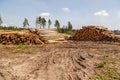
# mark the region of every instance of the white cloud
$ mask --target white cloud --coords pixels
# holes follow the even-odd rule
[[[63,8],[61,9],[65,12],[70,12],[70,9],[68,8]]]
[[[97,16],[109,16],[109,14],[106,10],[102,10],[102,11],[95,12],[94,15]]]
[[[45,17],[49,17],[51,14],[47,12],[48,13],[41,13],[40,16]]]

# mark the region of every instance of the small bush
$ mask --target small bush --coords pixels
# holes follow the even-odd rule
[[[97,67],[98,68],[104,68],[106,64],[106,62],[101,62],[103,63],[99,63]]]
[[[58,32],[61,33],[69,34],[70,35],[74,35],[75,34],[75,30],[69,30],[66,28],[60,28]]]

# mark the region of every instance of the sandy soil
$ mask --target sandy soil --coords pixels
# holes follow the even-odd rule
[[[104,67],[104,65],[114,69],[116,71],[115,74],[114,80],[120,80],[120,55],[120,45],[119,43],[99,42],[92,42],[86,41],[88,42],[83,41],[77,42],[69,41],[66,43],[61,43],[42,45],[43,46],[35,45],[27,46],[29,45],[18,45],[14,46],[10,45],[0,45],[0,80],[107,80],[107,77],[106,79],[102,79],[101,75],[108,75],[109,73],[104,71],[108,69],[108,67]],[[100,64],[106,61],[106,63],[101,66]],[[113,80],[112,78],[108,80]],[[98,78],[100,79],[96,79],[96,77]]]

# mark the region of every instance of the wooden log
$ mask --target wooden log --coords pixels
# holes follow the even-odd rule
[[[99,41],[117,41],[117,37],[118,38],[117,36],[116,38],[114,33],[110,31],[106,28],[99,26],[83,26],[82,29],[76,31],[75,35],[70,39],[77,40],[83,40],[87,41],[85,40]]]
[[[36,35],[32,33],[26,32],[28,33],[24,32],[20,33],[21,32],[9,32],[11,33],[7,32],[3,32],[1,33],[0,34],[0,43],[7,45],[12,44],[20,44],[18,43],[27,44],[45,44],[40,40],[39,36]]]

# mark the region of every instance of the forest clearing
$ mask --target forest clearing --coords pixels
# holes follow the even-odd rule
[[[62,34],[57,32],[53,30],[43,29],[34,29],[22,31],[1,31],[0,34],[0,41],[2,42],[0,46],[0,51],[1,49],[0,56],[0,80],[120,80],[120,48],[119,37],[115,35],[115,34],[104,28],[92,26],[88,26],[79,30],[72,36],[66,34]]]

